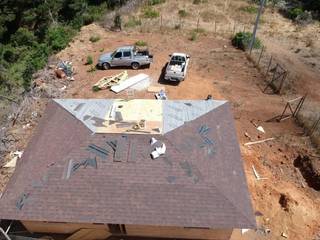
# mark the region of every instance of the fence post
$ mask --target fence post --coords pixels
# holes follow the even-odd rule
[[[236,31],[236,21],[234,21],[233,34],[234,35]]]
[[[264,46],[263,46],[260,53],[257,65],[259,66],[260,62],[261,59],[263,54],[264,48]]]
[[[160,17],[160,30],[162,30],[162,26],[163,22],[162,15]]]
[[[217,26],[216,25],[216,21],[214,21],[214,29],[215,27],[214,32],[216,33]]]
[[[267,75],[269,71],[273,58],[273,56],[271,56],[269,62],[265,76],[266,75]]]
[[[197,20],[197,28],[196,30],[198,33],[199,29],[199,17]]]

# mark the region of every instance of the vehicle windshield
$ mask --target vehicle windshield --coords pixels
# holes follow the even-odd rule
[[[114,57],[117,52],[118,51],[114,51],[111,55],[112,59]]]
[[[171,59],[170,63],[168,64],[173,65],[183,65],[185,62],[185,58],[182,56],[173,56]]]

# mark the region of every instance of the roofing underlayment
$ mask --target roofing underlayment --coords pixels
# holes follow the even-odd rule
[[[210,100],[206,101],[108,100],[59,99],[50,103],[22,157],[0,200],[0,218],[7,219],[57,222],[130,224],[145,225],[193,227],[228,228],[255,228],[255,222],[249,196],[237,139],[229,104],[224,101]],[[153,160],[150,155],[153,150],[165,143],[166,153]],[[152,137],[158,140],[153,145],[149,144]]]

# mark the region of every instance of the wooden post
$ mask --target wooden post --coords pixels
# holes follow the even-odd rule
[[[233,36],[235,34],[236,30],[236,22],[234,22],[233,32]]]
[[[266,75],[267,75],[270,69],[271,63],[272,65],[273,56],[271,56],[269,62],[265,76]]]
[[[280,94],[283,87],[284,82],[288,74],[287,70],[283,75],[282,80],[281,78],[281,82],[279,88],[277,92],[279,93],[277,94]]]
[[[163,22],[162,15],[160,17],[160,30],[162,30],[162,26]]]
[[[214,32],[216,33],[217,28],[216,23],[216,21],[214,21],[214,28],[215,26]]]
[[[262,55],[264,50],[264,46],[263,46],[260,53],[257,65],[259,66],[261,58],[262,58]]]
[[[315,121],[314,125],[312,127],[310,133],[309,131],[309,136],[312,136],[315,131],[320,123],[320,116],[317,121]]]
[[[307,94],[303,96],[295,110],[293,114],[295,118],[297,116],[301,109],[307,96]]]
[[[197,28],[196,30],[198,33],[199,29],[199,17],[197,20]]]

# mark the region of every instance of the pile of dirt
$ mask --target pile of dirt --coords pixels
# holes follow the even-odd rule
[[[295,160],[294,162],[294,166],[298,168],[308,184],[311,187],[318,191],[320,191],[320,163],[319,159],[314,158],[310,158],[310,157],[305,155],[303,156],[299,155]]]

